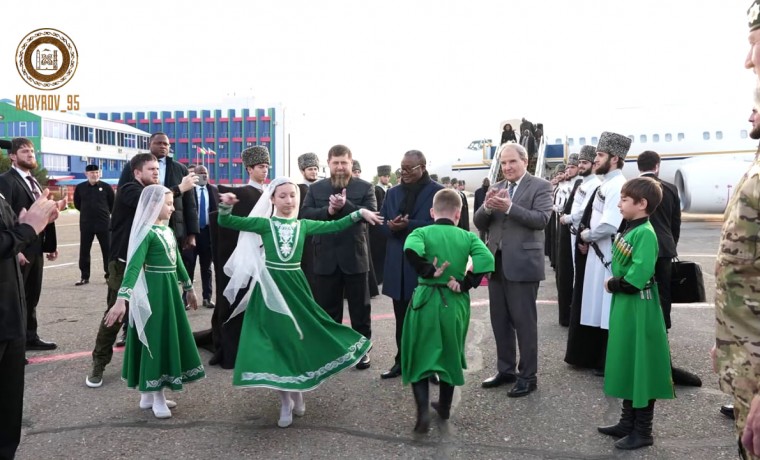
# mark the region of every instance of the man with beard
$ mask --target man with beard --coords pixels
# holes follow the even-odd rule
[[[407,309],[418,280],[418,275],[404,254],[404,244],[407,237],[414,229],[432,224],[434,220],[430,214],[435,193],[445,187],[431,180],[426,169],[426,159],[422,152],[415,150],[405,152],[401,162],[400,175],[400,184],[388,190],[380,213],[385,220],[385,224],[381,226],[387,239],[384,279],[382,293],[392,299],[395,319],[395,337],[397,348],[393,366],[380,377],[384,379],[394,378],[401,375],[400,357],[401,337],[403,325]],[[443,179],[448,183],[449,177]]]
[[[579,154],[571,154],[568,158],[563,188],[564,202],[561,207],[557,209],[557,227],[558,231],[555,279],[558,295],[558,319],[560,326],[569,327],[570,309],[573,287],[573,261],[570,230],[569,225],[563,223],[562,218],[571,210],[575,192],[583,179],[577,178],[579,158]]]
[[[52,350],[57,348],[56,343],[43,340],[38,336],[37,307],[41,295],[45,254],[50,262],[55,261],[58,256],[55,223],[50,223],[39,235],[32,244],[26,246],[24,250],[18,253],[18,260],[23,275],[26,304],[26,350]],[[22,209],[29,209],[32,205],[43,193],[42,187],[32,173],[38,166],[35,154],[34,144],[27,138],[14,138],[11,142],[11,147],[8,152],[12,165],[11,169],[0,175],[0,191],[17,216],[21,215]]]
[[[126,182],[118,189],[111,216],[111,242],[108,266],[108,280],[107,307],[104,318],[115,303],[125,272],[129,240],[132,225],[143,187],[159,183],[160,169],[156,157],[149,153],[135,155],[127,165],[132,171],[129,176],[134,178]],[[113,355],[113,346],[122,324],[118,322],[109,327],[101,320],[92,354],[92,368],[85,382],[88,387],[95,388],[102,386],[105,367],[110,363]],[[180,191],[191,188],[193,183],[190,179],[182,182]]]
[[[604,289],[605,280],[611,276],[610,267],[612,252],[612,241],[622,222],[622,216],[618,207],[621,189],[626,180],[622,173],[625,158],[631,145],[631,138],[611,132],[603,132],[599,138],[594,165],[594,172],[601,177],[601,183],[592,199],[589,226],[580,232],[580,238],[587,247],[588,255],[584,276],[583,293],[581,304],[581,324],[596,329],[596,346],[586,358],[587,362],[595,369],[597,374],[603,373],[609,324],[609,314],[611,303],[611,294]]]
[[[214,309],[211,320],[211,329],[194,333],[196,344],[212,351],[214,355],[209,362],[210,366],[219,364],[223,369],[233,369],[236,358],[244,314],[238,315],[231,319],[229,317],[245,294],[246,289],[241,289],[233,303],[224,296],[224,290],[231,279],[224,272],[224,267],[238,243],[239,232],[225,227],[218,226],[217,217],[219,211],[213,211],[209,216],[213,260],[216,291]],[[248,216],[264,191],[270,165],[270,156],[267,146],[255,145],[244,150],[241,154],[243,164],[250,178],[247,185],[240,187],[221,185],[217,187],[219,194],[234,193],[239,201],[232,207],[232,214],[238,216]]]
[[[300,210],[302,210],[309,187],[318,180],[319,164],[319,160],[316,154],[311,152],[300,155],[297,160],[299,169],[303,177],[303,182],[298,185],[300,194],[299,215],[299,220],[302,216]],[[313,265],[314,265],[314,248],[312,236],[307,236],[304,241],[301,263],[302,270],[311,288],[312,292],[316,290]]]
[[[367,243],[366,223],[362,223],[335,234],[313,235],[314,251],[314,271],[316,283],[320,287],[314,291],[315,301],[337,322],[342,324],[344,292],[347,300],[352,328],[367,338],[371,339],[371,307],[368,275],[371,263]],[[361,208],[377,211],[373,184],[352,176],[352,154],[349,148],[343,145],[335,145],[328,151],[328,162],[330,177],[317,182],[310,186],[301,213],[303,219],[322,220],[337,220]],[[368,369],[371,363],[370,356],[366,353],[355,367],[361,370]]]
[[[586,363],[586,356],[593,356],[595,352],[597,328],[589,328],[580,324],[582,295],[587,254],[581,253],[577,244],[577,234],[582,221],[587,223],[590,218],[590,204],[596,190],[601,182],[597,175],[592,173],[593,165],[596,155],[596,148],[588,145],[582,147],[578,159],[578,173],[582,181],[573,194],[571,207],[569,212],[562,216],[561,223],[569,226],[571,251],[574,265],[574,278],[572,290],[568,335],[565,359],[568,364],[594,368],[598,362]],[[585,214],[585,222],[584,219],[584,212],[589,209]],[[591,350],[585,348],[591,346]]]
[[[370,248],[372,256],[372,262],[378,286],[383,283],[386,248],[386,238],[380,226],[369,226]],[[391,165],[382,165],[377,167],[378,182],[375,186],[375,193],[378,209],[382,209],[386,194],[390,187],[390,183]]]
[[[34,244],[40,234],[59,214],[56,203],[43,194],[30,207],[18,216],[6,201],[4,196],[0,193],[0,275],[3,281],[3,288],[0,292],[0,396],[0,459],[13,459],[21,437],[24,392],[25,354],[25,304],[23,280],[18,255],[24,248]],[[0,140],[0,148],[12,150],[12,141]]]

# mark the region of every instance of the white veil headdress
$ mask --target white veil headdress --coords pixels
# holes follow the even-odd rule
[[[224,290],[224,295],[232,305],[237,297],[238,291],[249,286],[244,296],[231,314],[230,319],[244,311],[247,307],[251,294],[257,283],[260,285],[264,302],[267,308],[273,311],[290,317],[301,338],[303,334],[296,320],[277,286],[265,265],[265,253],[261,237],[258,233],[240,231],[237,246],[224,267],[224,272],[229,276],[230,280]],[[296,202],[300,203],[299,188],[292,180],[286,177],[278,177],[265,187],[263,193],[250,213],[248,217],[256,217],[271,218],[273,214],[273,207],[272,196],[278,186],[288,183],[295,185],[296,195]]]
[[[145,187],[141,194],[131,229],[129,240],[127,258],[127,265],[158,219],[161,210],[165,202],[165,195],[172,191],[162,185],[155,184]],[[151,309],[148,298],[148,289],[143,266],[141,268],[130,298],[129,317],[130,324],[136,329],[139,339],[151,355],[144,329],[151,314]]]

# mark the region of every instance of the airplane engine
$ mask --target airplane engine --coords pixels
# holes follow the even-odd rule
[[[677,169],[674,181],[679,193],[682,211],[693,213],[722,213],[725,209],[735,186],[747,169],[749,163],[738,159],[730,159],[726,161],[705,160],[693,162],[687,162]]]

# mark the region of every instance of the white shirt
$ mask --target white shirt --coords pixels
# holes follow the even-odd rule
[[[165,181],[166,171],[166,157],[158,159],[159,165],[159,179],[161,184],[164,185]]]

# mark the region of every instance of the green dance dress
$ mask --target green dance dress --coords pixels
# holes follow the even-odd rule
[[[185,287],[190,287],[190,280],[179,253],[175,235],[169,227],[155,224],[128,262],[118,297],[129,301],[140,272],[144,268],[151,314],[146,323],[144,332],[148,342],[149,349],[140,341],[135,327],[129,325],[123,365],[122,377],[130,388],[137,388],[142,392],[155,392],[167,387],[177,392],[183,388],[183,384],[203,378],[205,374],[186,313],[178,284],[178,276]]]
[[[628,223],[632,228],[622,235],[618,235],[613,245],[612,266],[612,276],[621,279],[640,291],[634,293],[614,292],[612,297],[605,371],[604,391],[607,395],[633,401],[633,408],[646,408],[650,399],[674,399],[668,340],[656,285],[651,283],[658,252],[658,244],[655,232],[648,220],[641,219]]]
[[[418,278],[418,285],[415,289],[403,325],[401,344],[401,363],[403,384],[414,383],[437,373],[442,381],[457,386],[465,385],[463,369],[466,369],[465,344],[470,318],[470,296],[468,292],[454,292],[446,286],[450,276],[462,281],[466,272],[469,256],[472,260],[474,273],[485,273],[494,271],[494,257],[477,235],[457,227],[445,220],[438,220],[435,224],[416,229],[405,239],[404,250],[411,250],[431,263],[436,257],[439,265],[446,261],[450,264],[439,278]]]
[[[244,387],[262,387],[288,391],[307,391],[315,388],[328,378],[356,364],[371,346],[371,341],[348,327],[337,323],[315,302],[308,283],[300,267],[305,236],[339,232],[361,219],[358,211],[336,221],[316,221],[279,218],[238,217],[230,214],[231,207],[219,204],[219,226],[260,234],[264,245],[267,269],[286,302],[303,335],[302,339],[290,316],[270,310],[265,304],[260,285],[255,286],[245,313],[233,378],[233,385]]]

